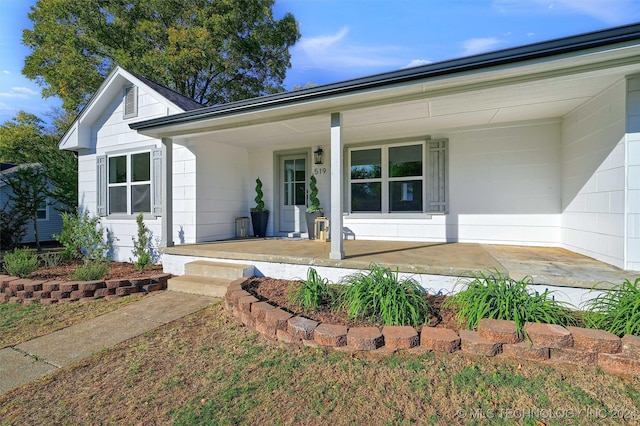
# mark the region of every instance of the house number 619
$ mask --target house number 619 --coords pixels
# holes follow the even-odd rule
[[[314,175],[326,174],[327,172],[327,168],[325,167],[321,168],[314,168]]]

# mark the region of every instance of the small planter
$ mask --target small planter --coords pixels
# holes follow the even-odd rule
[[[266,232],[268,221],[269,211],[263,211],[261,212],[251,212],[251,217],[254,236],[263,238],[266,237]]]

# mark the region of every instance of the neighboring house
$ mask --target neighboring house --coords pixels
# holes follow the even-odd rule
[[[61,206],[57,201],[48,199],[47,203],[42,205],[40,209],[37,210],[39,238],[40,242],[55,241],[54,234],[59,234],[62,227],[62,219],[59,210]],[[10,202],[11,188],[3,182],[2,176],[7,175],[12,173],[20,167],[39,167],[39,164],[19,165],[4,163],[0,163],[0,208],[2,208]],[[31,243],[35,242],[33,219],[26,224],[26,233],[22,241],[24,243]]]
[[[118,259],[130,258],[131,237],[135,235],[135,212],[144,211],[150,228],[167,246],[233,238],[235,217],[247,215],[253,204],[255,177],[263,181],[264,200],[271,211],[267,234],[277,236],[304,232],[309,175],[317,176],[320,201],[331,221],[331,259],[343,258],[343,238],[478,243],[562,247],[628,270],[640,270],[640,24],[587,34],[222,105],[205,108],[143,78],[116,67],[60,142],[60,148],[78,152],[80,204],[103,217],[103,222],[118,240]],[[323,160],[313,158],[322,149]]]

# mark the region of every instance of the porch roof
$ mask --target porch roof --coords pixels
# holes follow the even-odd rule
[[[546,42],[380,74],[311,88],[272,95],[187,112],[131,124],[131,128],[149,136],[182,139],[216,133],[216,141],[244,146],[278,144],[283,146],[304,140],[315,142],[329,130],[329,113],[343,112],[345,141],[356,143],[382,138],[412,136],[445,129],[529,120],[556,118],[561,117],[594,97],[627,75],[640,72],[640,23]]]
[[[563,287],[608,289],[613,284],[621,284],[626,278],[632,281],[638,277],[638,273],[623,271],[611,265],[559,248],[453,243],[353,240],[344,240],[345,259],[335,260],[329,258],[330,244],[309,240],[268,238],[258,239],[230,240],[168,247],[163,250],[167,254],[222,259],[240,260],[247,263],[259,262],[355,269],[364,269],[374,262],[401,272],[462,277],[470,277],[479,272],[489,273],[496,270],[517,279],[530,276],[534,284]]]

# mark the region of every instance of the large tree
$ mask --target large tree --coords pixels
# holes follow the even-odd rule
[[[77,203],[77,160],[72,152],[58,150],[58,140],[69,124],[67,116],[60,114],[54,119],[55,129],[48,129],[43,121],[35,115],[20,111],[15,118],[0,125],[0,162],[19,164],[38,163],[42,165],[42,173],[50,185],[44,191],[45,195],[60,202],[65,210],[75,210]]]
[[[288,12],[282,19],[275,19],[272,14],[273,0],[39,0],[29,14],[34,29],[23,31],[23,42],[34,51],[26,59],[23,74],[41,84],[45,96],[59,95],[67,112],[74,113],[83,107],[115,63],[149,78],[208,106],[281,91],[286,71],[290,66],[289,48],[300,38],[297,22]]]

